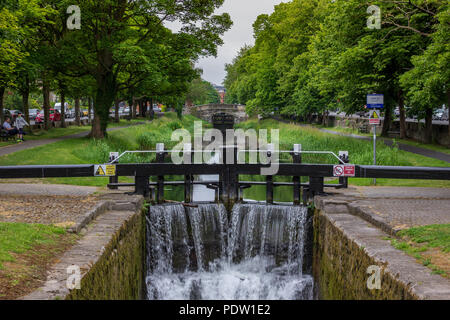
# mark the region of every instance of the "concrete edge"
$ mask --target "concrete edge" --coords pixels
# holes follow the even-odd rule
[[[394,248],[387,239],[390,235],[362,217],[343,210],[342,209],[345,202],[337,200],[327,200],[316,196],[315,201],[316,208],[347,238],[361,248],[366,255],[371,258],[380,266],[382,266],[383,273],[400,282],[411,292],[411,294],[421,300],[450,300],[450,281],[438,275],[432,274],[430,269],[420,264],[412,257],[400,250]],[[332,205],[340,206],[338,211],[330,211]]]
[[[82,216],[76,221],[76,225],[67,229],[67,232],[72,233],[80,233],[81,230],[93,220],[100,215],[106,212],[112,208],[113,202],[111,201],[101,201],[94,206],[94,208],[89,211]]]
[[[117,232],[134,216],[142,211],[145,199],[140,196],[134,196],[131,198],[109,200],[102,201],[82,219],[85,226],[88,230],[82,237],[72,248],[65,252],[61,258],[51,267],[47,273],[47,277],[41,286],[30,293],[17,299],[18,300],[63,300],[71,293],[67,286],[67,281],[69,276],[67,267],[76,265],[80,266],[81,276],[82,280],[103,256],[108,253],[104,250],[112,240],[117,236]],[[110,225],[101,227],[100,230],[95,230],[96,220],[100,223]],[[110,211],[113,217],[108,217],[108,211]],[[92,225],[93,230],[89,229]],[[120,210],[121,207],[126,210]]]

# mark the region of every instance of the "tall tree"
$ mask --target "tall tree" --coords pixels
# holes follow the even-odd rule
[[[138,65],[141,69],[151,68],[151,63],[143,49],[145,45],[151,43],[168,56],[174,54],[173,48],[167,47],[164,43],[177,41],[179,45],[178,49],[182,49],[187,60],[194,60],[201,55],[215,54],[217,45],[222,43],[220,36],[230,27],[231,23],[228,13],[218,16],[213,14],[214,10],[222,5],[223,0],[206,0],[202,1],[194,0],[179,1],[175,0],[140,0],[136,1],[110,0],[98,1],[82,0],[77,3],[81,9],[82,19],[82,29],[72,31],[69,35],[73,50],[79,59],[79,63],[76,68],[93,77],[96,82],[96,90],[94,108],[95,115],[91,135],[95,138],[103,138],[106,134],[106,128],[110,110],[118,91],[134,85],[128,78],[120,75],[131,68],[135,70]],[[164,27],[163,22],[175,20],[181,22],[182,26],[180,33],[174,34]],[[72,4],[71,0],[62,0],[65,6]],[[131,79],[136,79],[135,74]]]

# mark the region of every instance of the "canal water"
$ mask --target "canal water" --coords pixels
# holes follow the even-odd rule
[[[153,300],[217,300],[304,300],[313,299],[313,279],[308,272],[310,268],[308,260],[308,229],[309,227],[307,207],[258,204],[236,204],[231,212],[227,212],[224,206],[215,204],[201,204],[196,207],[185,207],[181,205],[164,205],[151,207],[147,219],[147,270],[146,285],[148,299]]]

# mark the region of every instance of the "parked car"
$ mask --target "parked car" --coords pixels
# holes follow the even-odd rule
[[[75,116],[75,114],[73,110],[71,109],[69,109],[69,104],[67,103],[65,103],[65,118],[67,119],[74,118]],[[54,108],[54,109],[59,111],[61,114],[61,103],[55,103]]]
[[[370,111],[366,108],[368,107],[364,106],[363,110],[357,111],[355,114],[361,117],[369,117],[370,115]]]
[[[54,109],[51,109],[49,110],[50,114],[50,121],[53,122],[57,121],[61,121],[61,115],[59,111]],[[36,123],[43,123],[44,121],[44,111],[42,110],[37,116],[35,120]]]
[[[156,112],[161,112],[161,108],[157,105],[154,105],[153,107],[153,111]]]
[[[437,109],[434,113],[433,116],[433,120],[444,120],[446,112],[446,110],[442,108],[439,108],[441,109]]]
[[[39,109],[29,109],[29,119],[31,120],[35,120],[40,111]]]

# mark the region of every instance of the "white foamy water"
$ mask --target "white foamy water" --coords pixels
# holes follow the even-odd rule
[[[176,205],[151,208],[148,220],[148,240],[149,238],[147,289],[149,299],[166,300],[304,300],[313,298],[313,280],[311,276],[302,274],[303,257],[307,209],[301,207],[262,205],[235,205],[229,221],[225,209],[222,205],[201,205],[197,208],[185,208]]]

